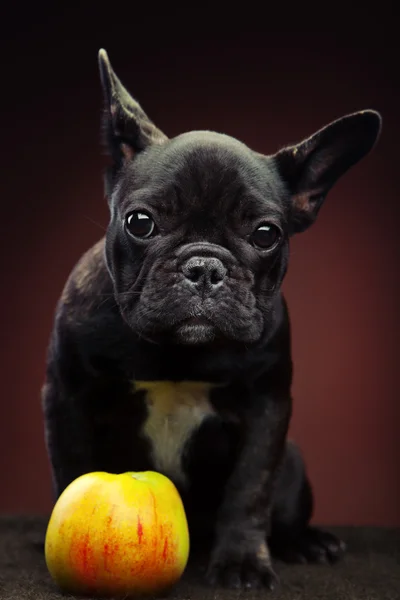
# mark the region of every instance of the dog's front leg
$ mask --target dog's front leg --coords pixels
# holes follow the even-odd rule
[[[227,483],[223,502],[220,508],[216,526],[216,537],[207,575],[207,579],[210,584],[237,588],[260,587],[274,588],[277,582],[277,577],[273,569],[267,541],[271,508],[273,485],[284,449],[291,411],[291,400],[289,394],[270,393],[266,394],[253,393],[249,400],[244,416],[246,433],[244,442],[235,467]]]

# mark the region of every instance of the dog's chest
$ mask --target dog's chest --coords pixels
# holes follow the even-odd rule
[[[186,484],[186,477],[182,463],[183,452],[186,444],[206,419],[217,415],[210,401],[210,394],[213,384],[202,382],[185,381],[181,382],[157,381],[135,381],[135,391],[145,391],[145,400],[147,407],[147,416],[142,429],[142,434],[151,442],[151,450],[154,469],[163,473],[179,483]]]

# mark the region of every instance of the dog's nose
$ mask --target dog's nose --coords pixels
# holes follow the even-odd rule
[[[212,257],[192,257],[182,265],[181,269],[185,277],[194,287],[200,291],[212,290],[221,284],[225,277],[227,271],[222,262],[218,258]]]

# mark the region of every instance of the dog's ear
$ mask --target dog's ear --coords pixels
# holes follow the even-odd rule
[[[132,97],[122,84],[111,66],[107,53],[104,49],[100,49],[98,56],[100,75],[104,95],[105,107],[104,123],[105,133],[105,140],[108,150],[117,166],[121,166],[125,162],[131,160],[140,152],[150,145],[163,144],[168,138],[154,124],[148,117],[139,104]]]
[[[308,138],[298,144],[287,147],[278,152],[274,157],[279,173],[291,192],[292,212],[291,221],[292,233],[301,232],[308,228],[314,221],[328,192],[339,178],[351,167],[372,150],[380,134],[382,118],[378,112],[371,110],[366,110],[350,114],[332,122]]]

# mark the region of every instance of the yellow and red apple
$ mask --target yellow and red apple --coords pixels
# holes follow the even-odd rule
[[[179,579],[185,570],[189,553],[189,536],[186,516],[181,498],[175,486],[167,477],[153,471],[116,474],[93,472],[79,477],[64,490],[53,509],[47,528],[45,544],[45,559],[50,574],[61,589],[70,593],[127,596],[168,591]]]

